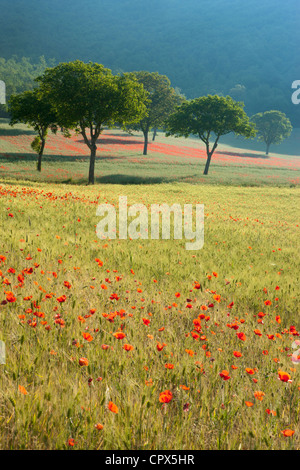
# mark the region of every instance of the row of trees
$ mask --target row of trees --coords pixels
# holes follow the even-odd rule
[[[144,146],[143,155],[147,154],[148,136],[151,129],[164,128],[167,135],[182,136],[196,135],[205,143],[207,156],[204,174],[208,174],[211,159],[221,136],[230,133],[250,138],[257,134],[267,145],[267,153],[271,143],[277,143],[291,132],[290,121],[279,111],[270,111],[270,116],[256,115],[250,120],[243,108],[244,104],[235,100],[229,96],[210,95],[187,101],[179,91],[174,89],[166,76],[144,71],[127,73],[115,75],[101,64],[91,62],[87,64],[77,60],[69,63],[61,63],[54,67],[48,68],[36,80],[38,85],[35,89],[12,95],[9,101],[10,124],[14,125],[19,122],[27,124],[34,128],[37,134],[31,146],[38,154],[37,170],[41,171],[42,158],[48,132],[56,133],[59,128],[63,128],[65,137],[70,137],[70,129],[82,135],[84,141],[90,150],[90,159],[88,183],[94,184],[95,163],[97,147],[97,140],[105,127],[113,127],[117,125],[128,130],[142,130],[144,137]]]

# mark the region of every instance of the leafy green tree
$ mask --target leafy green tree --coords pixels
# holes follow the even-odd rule
[[[164,126],[164,124],[169,115],[175,110],[176,106],[183,102],[183,97],[172,88],[170,81],[165,75],[161,75],[156,72],[139,71],[137,72],[131,72],[130,76],[135,77],[139,83],[143,85],[144,89],[148,92],[147,115],[130,129],[141,130],[144,136],[144,144],[143,155],[147,155],[148,143],[148,135],[150,130],[154,128],[154,132],[158,128]],[[153,137],[155,138],[156,131]]]
[[[198,135],[201,140],[205,143],[206,147],[207,159],[203,175],[207,175],[213,153],[216,149],[221,136],[232,132],[237,135],[242,135],[247,138],[254,137],[255,133],[254,125],[250,122],[248,117],[243,108],[244,104],[233,100],[230,96],[224,97],[216,95],[209,95],[204,97],[200,97],[182,104],[169,118],[167,124],[167,136],[171,135],[188,137],[190,135]],[[212,147],[210,145],[210,138],[214,139]]]
[[[266,155],[270,154],[269,153],[269,149],[271,144],[279,144],[285,139],[289,137],[292,131],[292,125],[290,121],[284,113],[276,110],[273,110],[262,113],[258,113],[251,117],[251,121],[255,124],[257,131],[258,136],[258,140],[265,142],[266,146]]]
[[[48,97],[57,113],[60,125],[67,129],[75,129],[77,133],[81,134],[90,151],[90,161],[88,183],[94,185],[94,174],[97,145],[97,140],[105,125],[110,127],[117,123],[124,126],[137,121],[146,113],[146,94],[141,85],[127,74],[115,75],[101,64],[91,62],[87,64],[81,61],[77,60],[69,63],[61,63],[55,67],[46,69],[43,75],[37,78],[42,90]]]
[[[57,116],[46,96],[45,97],[38,88],[15,95],[11,95],[8,105],[10,116],[10,125],[12,126],[18,123],[24,123],[33,128],[38,134],[31,144],[32,149],[38,153],[37,170],[41,172],[42,158],[49,128],[55,134],[57,130]]]

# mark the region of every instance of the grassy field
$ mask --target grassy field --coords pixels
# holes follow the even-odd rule
[[[264,155],[264,145],[260,143],[261,151],[249,150],[220,143],[213,157],[208,176],[203,177],[203,172],[206,159],[205,146],[199,139],[179,139],[159,134],[153,143],[150,139],[148,155],[143,157],[143,135],[138,132],[131,136],[117,129],[104,131],[99,140],[95,170],[96,183],[137,184],[150,184],[180,182],[196,184],[214,184],[259,186],[264,185],[290,186],[299,185],[300,157],[295,155],[270,153],[269,158]],[[65,139],[59,131],[57,135],[49,134],[44,153],[42,170],[41,174],[37,174],[36,169],[37,156],[30,147],[35,133],[22,124],[12,128],[5,119],[0,120],[0,177],[55,183],[59,182],[85,184],[87,180],[89,156],[89,151],[81,136],[72,135],[71,139]],[[243,143],[236,139],[236,145]],[[255,145],[249,140],[249,146]],[[277,150],[275,145],[271,150]],[[294,141],[298,138],[296,133]]]
[[[140,136],[129,137],[119,131],[106,131],[99,146],[99,159],[96,164],[98,185],[85,187],[88,167],[88,153],[77,137],[67,142],[60,136],[49,138],[41,176],[35,170],[36,156],[30,152],[30,131],[10,130],[3,125],[0,141],[0,215],[0,265],[2,286],[0,301],[0,338],[6,344],[6,361],[0,367],[0,449],[189,449],[300,449],[300,436],[299,299],[299,158],[273,154],[267,159],[255,152],[222,147],[214,159],[207,179],[203,180],[204,155],[198,141],[170,140],[161,136],[151,145],[147,159],[141,155],[142,141]],[[185,250],[185,240],[100,240],[96,234],[98,204],[113,203],[118,210],[119,195],[127,196],[129,204],[205,204],[205,243],[200,251]]]

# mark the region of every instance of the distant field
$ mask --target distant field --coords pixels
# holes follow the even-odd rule
[[[95,174],[97,183],[132,183],[187,182],[195,184],[204,184],[265,185],[299,185],[300,157],[273,153],[267,158],[262,151],[241,149],[221,143],[214,154],[208,176],[204,177],[203,172],[206,157],[204,145],[199,139],[167,138],[160,132],[154,142],[149,142],[148,156],[143,156],[143,139],[140,133],[129,135],[117,129],[105,130],[99,139]],[[84,183],[87,181],[89,154],[89,150],[81,137],[73,134],[71,139],[65,139],[59,131],[57,136],[50,134],[47,141],[41,175],[36,172],[36,156],[30,146],[34,133],[25,126],[10,127],[3,119],[0,125],[0,177],[11,177],[35,181]]]

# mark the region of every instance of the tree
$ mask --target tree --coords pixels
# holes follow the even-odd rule
[[[94,185],[94,173],[97,144],[97,139],[103,130],[104,126],[113,126],[116,122],[123,126],[140,119],[146,114],[146,94],[141,85],[127,74],[118,75],[114,76],[111,71],[100,64],[90,62],[87,64],[78,60],[68,63],[61,63],[55,67],[46,69],[43,75],[37,78],[42,90],[48,97],[58,115],[59,124],[66,129],[72,129],[81,134],[90,151],[90,159],[88,183]]]
[[[208,174],[211,158],[217,146],[221,136],[232,132],[238,135],[242,135],[247,138],[255,136],[254,124],[251,123],[247,115],[243,110],[244,104],[233,100],[230,96],[224,97],[216,95],[209,95],[205,97],[200,97],[183,103],[169,118],[167,122],[167,131],[166,135],[184,136],[186,138],[190,135],[198,135],[201,140],[205,143],[206,147],[207,159],[204,171],[204,175]],[[214,143],[210,149],[210,139],[214,136]]]
[[[270,154],[269,153],[269,148],[271,144],[278,144],[288,137],[289,137],[293,129],[290,121],[285,114],[279,111],[275,110],[271,110],[263,113],[258,113],[251,117],[251,121],[255,124],[257,130],[258,136],[258,140],[265,142],[266,146],[266,155]]]
[[[22,93],[15,95],[11,95],[8,105],[8,109],[10,114],[10,125],[12,126],[18,123],[24,123],[33,128],[38,134],[31,144],[32,149],[38,153],[37,170],[41,171],[42,158],[49,127],[54,134],[57,130],[57,116],[46,96],[42,95],[44,94],[37,88],[31,91],[25,91]]]
[[[138,82],[142,84],[144,88],[148,93],[147,111],[147,115],[131,128],[135,130],[142,130],[144,137],[144,144],[143,155],[147,155],[148,143],[148,134],[151,129],[155,130],[160,127],[163,126],[168,116],[175,110],[176,106],[183,102],[182,96],[178,93],[171,86],[170,80],[165,75],[161,75],[156,72],[138,71],[140,72],[131,72],[130,76],[136,78]]]

